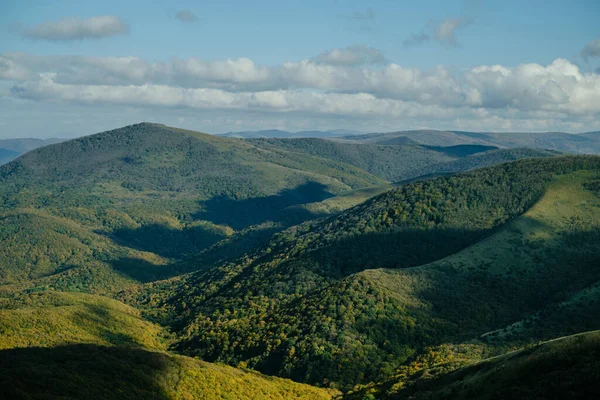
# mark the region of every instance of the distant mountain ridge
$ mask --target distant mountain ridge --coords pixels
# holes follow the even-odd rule
[[[217,136],[248,139],[257,138],[330,138],[366,134],[363,132],[345,129],[327,130],[323,131],[317,130],[311,130],[295,132],[274,129],[272,130],[246,131],[236,132],[231,132],[215,135]]]
[[[413,130],[382,133],[373,133],[362,135],[349,135],[336,139],[351,142],[386,145],[403,144],[416,144],[430,146],[483,145],[504,148],[511,148],[526,147],[582,154],[600,154],[600,132],[588,132],[574,134],[562,132],[549,132],[537,133],[515,132],[499,133],[489,132],[444,131],[432,130]]]

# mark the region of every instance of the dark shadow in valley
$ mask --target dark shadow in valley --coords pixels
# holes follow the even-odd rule
[[[165,354],[127,347],[107,347],[89,344],[78,344],[49,348],[19,348],[0,351],[0,398],[9,399],[54,398],[93,399],[154,399],[159,400],[171,398],[166,391],[167,387],[157,383],[171,384],[164,379],[169,369],[177,365]]]
[[[442,153],[448,156],[455,157],[459,158],[475,154],[489,151],[499,149],[495,146],[489,146],[473,144],[463,144],[465,145],[445,146],[422,146],[428,149]]]
[[[110,238],[118,244],[141,251],[145,251],[154,253],[164,257],[181,259],[199,252],[207,248],[225,237],[225,234],[218,230],[208,226],[193,226],[189,228],[179,229],[174,229],[164,225],[158,224],[150,224],[135,229],[125,228],[116,230],[110,233],[99,231],[94,232]]]
[[[224,224],[238,230],[270,220],[275,219],[281,211],[290,206],[321,201],[334,196],[327,190],[327,186],[317,182],[309,182],[292,189],[283,190],[275,195],[237,200],[222,195],[200,203],[202,210],[194,215],[194,219],[211,221],[216,224]]]

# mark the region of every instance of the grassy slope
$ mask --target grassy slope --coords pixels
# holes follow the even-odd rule
[[[60,345],[83,343],[102,345],[124,345],[157,350],[166,350],[167,337],[162,328],[141,318],[139,311],[117,301],[100,296],[78,293],[46,292],[20,293],[0,298],[0,350],[18,347],[52,347]]]
[[[45,349],[41,348],[14,349],[0,351],[0,397],[14,399],[127,399],[305,399],[331,399],[336,393],[283,379],[264,376],[255,372],[202,362],[191,358],[138,349],[89,345],[72,345]]]
[[[572,399],[595,398],[600,392],[600,382],[597,377],[600,372],[600,331],[593,331],[552,340],[532,347],[489,359],[445,373],[443,366],[426,370],[419,370],[402,379],[393,379],[387,382],[347,394],[344,398],[365,400],[372,399],[390,400],[410,398],[415,400],[430,399],[479,399],[483,400],[520,399],[527,400]]]
[[[142,319],[138,311],[120,302],[100,296],[79,293],[35,292],[0,297],[0,398],[80,398],[103,399],[142,398],[171,399],[175,398],[278,399],[294,398],[311,399],[330,399],[335,393],[288,381],[230,367],[206,363],[186,357],[171,355],[165,352],[169,338],[162,328]]]

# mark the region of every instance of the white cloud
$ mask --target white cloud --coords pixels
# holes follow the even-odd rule
[[[23,33],[25,37],[36,40],[63,41],[67,41],[89,39],[96,39],[126,34],[130,31],[128,25],[118,17],[108,15],[106,16],[97,16],[85,19],[77,17],[66,18],[56,21],[43,23],[26,29]]]
[[[176,13],[176,18],[180,21],[186,23],[191,23],[196,22],[197,18],[194,13],[190,10],[182,10]]]
[[[246,58],[231,60],[209,61],[192,58],[159,62],[151,62],[134,57],[38,56],[10,53],[0,55],[0,79],[10,85],[9,98],[48,103],[123,105],[134,107],[162,107],[166,109],[206,110],[213,112],[253,112],[261,118],[265,115],[311,115],[317,118],[359,118],[389,123],[396,121],[420,121],[432,127],[433,121],[447,121],[447,127],[465,129],[478,123],[507,129],[528,126],[550,127],[582,125],[591,128],[600,115],[600,75],[596,73],[583,73],[577,66],[565,59],[558,59],[549,65],[527,64],[510,67],[497,65],[476,67],[458,72],[441,66],[429,71],[396,65],[352,67],[344,65],[330,65],[308,60],[289,62],[276,66],[261,66]]]
[[[581,51],[581,55],[587,63],[589,60],[589,58],[596,57],[600,57],[600,39],[597,39],[587,43]]]
[[[315,57],[314,61],[324,64],[346,66],[371,65],[385,64],[388,61],[380,50],[364,45],[355,45],[342,48],[331,49],[324,52]]]

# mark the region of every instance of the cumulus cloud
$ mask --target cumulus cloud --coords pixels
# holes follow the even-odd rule
[[[419,33],[414,33],[408,38],[404,40],[403,44],[406,46],[419,45],[433,40],[447,47],[454,47],[458,45],[456,34],[457,31],[466,27],[472,23],[472,18],[464,17],[446,19],[437,24],[431,23]]]
[[[364,45],[355,45],[342,48],[331,49],[324,52],[315,57],[314,60],[319,63],[333,65],[349,66],[368,65],[374,65],[387,63],[386,58],[380,50]]]
[[[194,13],[190,10],[182,10],[178,12],[177,11],[176,18],[180,21],[186,23],[191,23],[196,22],[197,18]]]
[[[596,57],[600,57],[600,39],[598,39],[590,42],[586,44],[580,53],[586,62],[588,62],[590,57],[591,58]]]
[[[61,41],[68,41],[88,39],[97,39],[126,34],[130,31],[128,26],[121,18],[114,16],[108,15],[106,16],[97,16],[85,19],[77,17],[66,18],[56,21],[44,23],[26,29],[23,33],[25,37],[36,40]]]
[[[538,121],[540,126],[558,126],[549,120],[589,125],[600,117],[600,74],[584,73],[574,64],[564,59],[558,59],[548,65],[524,64],[513,67],[494,65],[477,66],[464,71],[455,71],[442,66],[429,70],[403,67],[397,64],[355,66],[360,60],[342,57],[326,64],[317,60],[304,60],[273,66],[261,66],[246,58],[231,60],[210,61],[194,58],[157,62],[151,62],[135,57],[37,56],[24,54],[0,54],[0,79],[12,82],[11,97],[42,102],[66,102],[78,104],[98,104],[209,110],[232,110],[240,112],[289,113],[326,117],[331,116],[396,119],[448,120],[453,127],[464,128],[473,120],[488,121],[496,126],[502,122],[508,130],[519,119],[519,126],[526,126],[525,121]]]

